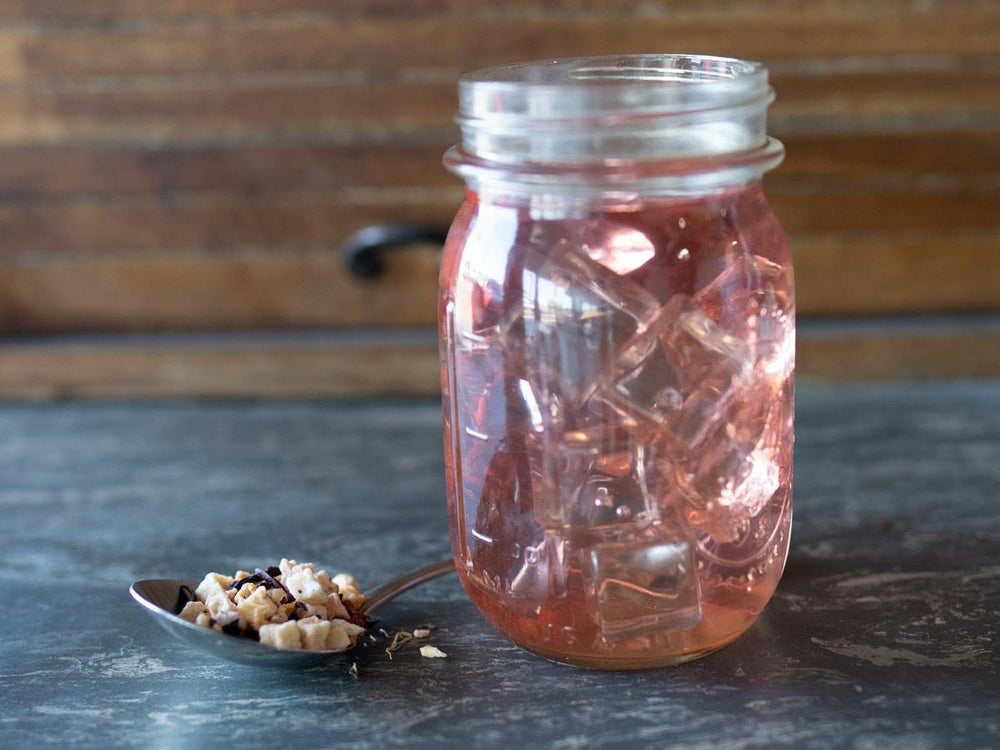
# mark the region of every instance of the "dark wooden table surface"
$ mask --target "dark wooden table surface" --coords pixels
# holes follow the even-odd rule
[[[803,747],[996,748],[1000,737],[1000,382],[799,389],[796,522],[789,563],[778,593],[753,630],[729,648],[682,667],[637,673],[599,673],[548,663],[519,650],[489,630],[452,576],[411,592],[382,611],[384,625],[408,629],[431,620],[439,626],[431,640],[450,655],[444,660],[423,659],[413,647],[389,657],[377,646],[357,653],[358,680],[340,662],[296,672],[229,665],[175,646],[127,596],[133,578],[197,576],[294,556],[357,572],[366,585],[447,554],[438,405],[429,402],[0,406],[0,563],[5,575],[0,646],[0,745],[16,748],[44,745],[83,747],[507,747],[605,748],[614,746],[712,748]]]

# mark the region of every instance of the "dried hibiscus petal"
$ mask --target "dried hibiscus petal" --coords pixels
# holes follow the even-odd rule
[[[288,589],[279,581],[271,575],[270,570],[274,568],[273,567],[266,570],[259,568],[254,569],[255,575],[260,577],[266,588],[280,588],[289,596],[294,597]]]
[[[179,587],[178,596],[173,609],[174,614],[179,614],[187,604],[192,601],[198,601],[197,597],[193,589],[189,585],[183,584]]]
[[[247,577],[234,581],[227,589],[232,590],[239,591],[243,586],[251,583],[256,584],[262,583],[265,580],[255,573]]]
[[[360,612],[352,613],[351,614],[349,621],[350,622],[361,627],[368,628],[369,626],[369,622],[368,618],[365,614]]]

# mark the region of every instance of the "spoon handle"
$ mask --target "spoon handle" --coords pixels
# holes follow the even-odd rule
[[[453,558],[448,558],[412,571],[379,586],[367,594],[365,603],[361,610],[364,614],[370,614],[378,607],[406,591],[416,586],[455,570]]]

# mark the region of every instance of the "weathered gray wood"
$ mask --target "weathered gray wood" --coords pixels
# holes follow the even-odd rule
[[[0,746],[348,747],[634,747],[753,748],[997,747],[1000,735],[1000,383],[801,388],[799,400],[796,517],[791,557],[778,594],[756,626],[735,645],[693,664],[642,673],[598,673],[551,664],[520,651],[489,630],[452,578],[435,582],[383,609],[387,628],[437,623],[433,640],[450,658],[427,661],[409,647],[390,660],[376,647],[358,654],[358,681],[340,663],[293,674],[203,661],[198,654],[175,650],[127,595],[127,584],[139,577],[194,577],[207,569],[232,570],[291,555],[355,571],[369,584],[447,552],[438,406],[431,402],[4,406],[0,410],[0,563],[7,574],[0,656]]]

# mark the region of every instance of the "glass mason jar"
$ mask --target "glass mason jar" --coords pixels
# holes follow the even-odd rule
[[[717,57],[654,55],[557,60],[498,67],[466,75],[459,84],[462,143],[448,151],[445,162],[469,187],[445,245],[439,302],[448,504],[451,540],[460,578],[473,602],[500,633],[529,651],[563,662],[598,668],[641,668],[686,661],[722,647],[750,627],[775,590],[785,562],[790,532],[793,428],[794,304],[791,259],[782,230],[761,189],[760,176],[783,159],[783,146],[765,135],[766,108],[774,98],[763,65]]]

